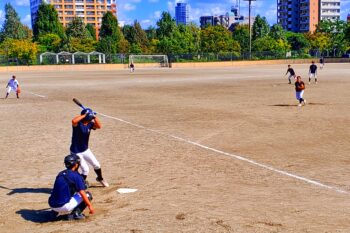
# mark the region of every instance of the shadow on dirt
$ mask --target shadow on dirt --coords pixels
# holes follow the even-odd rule
[[[25,218],[25,220],[37,223],[44,223],[57,221],[64,220],[62,217],[62,216],[57,217],[57,213],[49,209],[36,210],[26,209],[22,209],[16,212],[16,213],[21,215],[24,220]]]
[[[52,189],[50,188],[16,188],[12,189],[2,186],[0,186],[0,188],[8,190],[12,190],[6,195],[20,194],[27,193],[39,193],[50,194]]]
[[[275,107],[297,107],[297,104],[276,104],[272,105],[268,105],[270,106]],[[318,105],[316,106],[327,105],[324,103],[316,103],[310,102],[312,103],[308,103],[307,102],[306,107],[309,105],[313,105],[311,106]]]

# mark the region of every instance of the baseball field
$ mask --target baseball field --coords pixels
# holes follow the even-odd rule
[[[293,68],[306,84],[305,94],[306,106],[298,107],[293,84],[288,86],[285,75],[287,65],[262,65],[203,69],[137,69],[132,75],[128,70],[90,71],[23,71],[14,73],[4,72],[0,73],[1,96],[0,105],[1,118],[0,123],[0,233],[15,232],[85,232],[271,232],[350,232],[350,64],[328,64],[318,72],[318,84],[308,84],[307,78],[309,64],[294,64]],[[97,112],[103,127],[91,133],[89,146],[102,165],[103,174],[111,187],[103,188],[97,182],[92,168],[88,177],[96,213],[81,221],[52,221],[47,202],[57,173],[64,169],[63,158],[68,154],[72,132],[71,119],[80,114],[80,109],[71,101],[74,97]],[[20,100],[12,92],[8,99],[4,99],[6,83],[13,74],[17,76],[22,91]],[[135,193],[121,194],[116,191],[120,188],[138,189]]]

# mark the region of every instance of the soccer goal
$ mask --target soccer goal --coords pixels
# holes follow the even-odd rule
[[[169,64],[167,55],[129,55],[129,66],[132,62],[135,66],[135,68],[141,67],[148,68],[156,68],[169,67]]]

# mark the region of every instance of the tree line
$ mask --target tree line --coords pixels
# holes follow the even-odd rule
[[[0,31],[0,54],[8,58],[18,58],[23,64],[35,64],[37,60],[37,55],[41,53],[66,51],[71,52],[89,52],[96,51],[104,53],[109,57],[114,54],[158,54],[177,55],[181,54],[230,53],[239,56],[249,51],[249,30],[248,25],[237,25],[232,32],[221,26],[209,26],[201,28],[194,24],[184,25],[178,25],[168,12],[163,12],[155,27],[152,26],[144,30],[136,19],[132,25],[119,26],[118,20],[112,12],[106,12],[103,16],[98,38],[93,25],[85,24],[81,18],[76,17],[64,28],[60,22],[58,14],[53,5],[43,3],[39,7],[37,16],[32,30],[21,23],[17,13],[9,2],[5,7],[5,20]],[[286,31],[278,24],[270,26],[265,17],[257,15],[252,26],[252,52],[271,52],[285,54],[289,51],[296,51],[301,56],[306,56],[312,51],[318,51],[319,54],[331,51],[331,55],[341,55],[350,49],[350,24],[343,21],[320,21],[315,32],[311,33],[297,33]]]

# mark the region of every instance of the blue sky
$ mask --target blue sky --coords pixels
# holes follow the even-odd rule
[[[117,0],[118,19],[120,24],[132,24],[135,19],[139,21],[144,29],[152,25],[154,26],[159,19],[162,11],[169,11],[173,17],[175,14],[175,6],[177,2],[187,2],[190,7],[190,20],[198,24],[199,18],[202,15],[213,15],[224,14],[229,11],[231,6],[236,4],[236,0],[222,0],[218,1],[212,0]],[[265,16],[270,24],[276,23],[276,0],[258,0],[252,3],[252,15],[260,14],[261,16]],[[4,5],[9,2],[12,4],[20,15],[22,22],[30,27],[30,15],[29,0],[0,0],[0,24],[2,25],[4,17]],[[350,0],[341,0],[341,19],[345,20],[348,13],[350,13]],[[246,1],[241,0],[241,11],[243,15],[248,15],[248,6]]]

